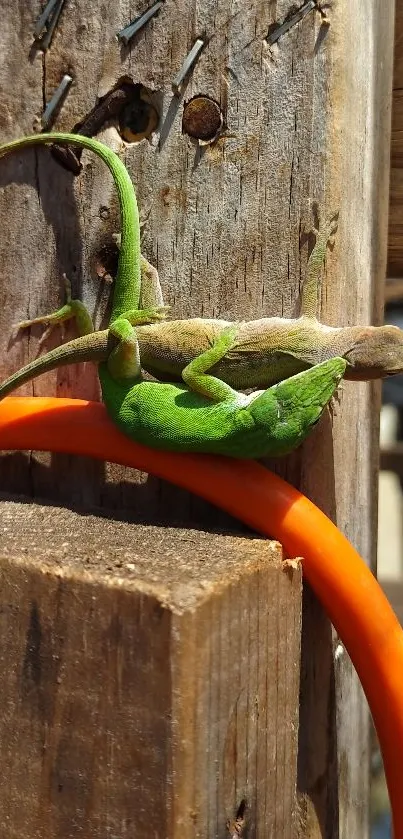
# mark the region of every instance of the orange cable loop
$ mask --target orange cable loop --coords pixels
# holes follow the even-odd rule
[[[290,556],[302,556],[304,575],[322,603],[347,650],[357,671],[369,703],[381,747],[392,808],[395,839],[403,838],[403,631],[389,603],[373,575],[350,543],[328,518],[302,494],[255,461],[239,461],[223,457],[158,451],[130,441],[109,421],[103,404],[74,399],[9,397],[0,403],[0,450],[40,450],[89,456],[143,470],[193,492],[233,515],[260,533],[280,541]]]

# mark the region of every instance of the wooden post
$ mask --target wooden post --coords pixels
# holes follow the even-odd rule
[[[394,279],[403,277],[403,214],[402,210],[403,178],[403,146],[402,142],[403,110],[403,7],[402,0],[396,0],[395,41],[394,60],[393,99],[391,151],[391,168],[389,217],[388,256],[388,277]],[[390,300],[402,298],[402,284],[390,285]]]
[[[393,3],[380,4],[375,0],[339,0],[325,13],[318,1],[303,3],[297,20],[290,0],[274,3],[220,3],[215,0],[166,0],[158,15],[125,47],[115,41],[115,32],[147,8],[147,4],[66,2],[51,48],[44,58],[32,49],[33,24],[40,10],[19,0],[11,5],[3,0],[2,54],[9,56],[1,71],[3,139],[26,133],[67,70],[75,81],[55,125],[70,130],[110,90],[125,77],[142,86],[159,113],[158,129],[148,138],[127,147],[122,154],[136,185],[144,223],[144,253],[159,269],[166,299],[174,316],[205,315],[247,319],[267,315],[293,316],[298,312],[298,293],[305,270],[315,203],[321,216],[340,209],[340,222],[335,247],[328,257],[321,306],[321,320],[333,325],[376,322],[380,318],[385,261],[391,73],[393,45]],[[102,164],[83,154],[83,173],[76,182],[46,152],[30,151],[0,165],[1,217],[7,234],[0,247],[1,378],[36,354],[40,329],[9,345],[10,323],[59,305],[61,274],[65,271],[99,321],[110,286],[99,277],[102,249],[119,227],[114,190]],[[303,627],[299,777],[301,835],[334,839],[367,834],[367,790],[364,768],[367,758],[367,716],[357,680],[341,647],[332,640],[329,624],[311,593],[306,590]],[[336,521],[369,563],[373,560],[375,545],[378,387],[346,382],[334,410],[300,451],[275,467],[296,484]],[[83,507],[105,507],[143,522],[234,528],[233,521],[204,504],[132,471],[66,457],[8,455],[2,459],[1,489]],[[195,95],[210,96],[220,104],[225,122],[222,136],[211,146],[198,147],[182,130],[186,103]],[[27,393],[94,397],[98,393],[94,369],[87,365],[84,369],[60,370],[26,387]],[[171,84],[198,37],[205,38],[205,47],[178,93]],[[121,148],[113,122],[98,135],[116,148]],[[249,836],[270,835],[261,828]],[[281,643],[275,631],[271,643]]]
[[[284,839],[296,835],[298,820],[295,792],[296,780],[301,602],[301,564],[283,560],[279,543],[178,529],[135,526],[59,509],[4,501],[1,506],[0,567],[0,599],[2,711],[0,718],[1,760],[0,823],[14,839],[65,839],[81,834],[92,839],[146,837],[225,836],[226,820],[233,820],[241,800],[248,800],[246,815],[251,835],[275,835]]]

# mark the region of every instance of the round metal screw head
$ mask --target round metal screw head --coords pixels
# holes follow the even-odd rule
[[[182,122],[182,131],[191,137],[198,140],[202,144],[208,144],[213,142],[218,136],[221,131],[223,124],[223,116],[220,108],[217,102],[209,96],[203,95],[197,95],[185,104]]]

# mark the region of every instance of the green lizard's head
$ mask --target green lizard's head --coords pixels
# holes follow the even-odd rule
[[[315,366],[277,384],[262,393],[249,403],[248,409],[260,429],[266,433],[270,449],[267,454],[279,455],[285,454],[298,446],[305,438],[320,418],[344,374],[347,364],[343,358],[336,357]]]
[[[403,331],[395,326],[388,325],[384,326],[356,327],[351,330],[354,340],[351,348],[343,355],[348,362],[345,377],[349,379],[364,380],[381,378],[403,372]]]

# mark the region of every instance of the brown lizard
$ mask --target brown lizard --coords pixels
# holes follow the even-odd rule
[[[134,249],[132,253],[125,243],[132,242],[134,226],[139,223],[129,211],[127,198],[128,182],[122,183],[120,174],[115,172],[111,169],[118,191],[121,211],[122,241],[119,262],[126,270],[117,282],[124,299],[137,299],[130,289],[131,275],[139,271],[135,260],[141,261],[141,305],[146,314],[143,321],[136,316],[136,331],[142,368],[160,380],[179,381],[186,366],[213,346],[225,330],[233,326],[233,340],[224,357],[211,368],[210,373],[238,390],[265,388],[333,357],[343,357],[347,362],[345,377],[349,379],[366,380],[392,375],[403,371],[403,332],[395,326],[374,326],[330,327],[318,321],[316,316],[319,282],[327,246],[337,230],[337,214],[333,215],[317,233],[316,243],[308,260],[307,272],[301,296],[301,316],[293,319],[275,317],[235,322],[220,319],[198,318],[168,321],[160,319],[165,315],[162,311],[155,322],[147,322],[147,311],[155,311],[163,304],[157,271]],[[18,324],[22,329],[36,323],[53,325],[71,318],[76,319],[81,336],[56,348],[28,364],[6,380],[0,387],[1,398],[29,379],[60,366],[81,361],[105,362],[115,341],[109,329],[94,332],[90,315],[80,301],[72,300],[69,293],[66,304],[57,312]],[[0,156],[25,145],[58,141],[63,135],[51,134],[28,138],[0,147]],[[78,146],[85,141],[77,136],[74,141]]]

